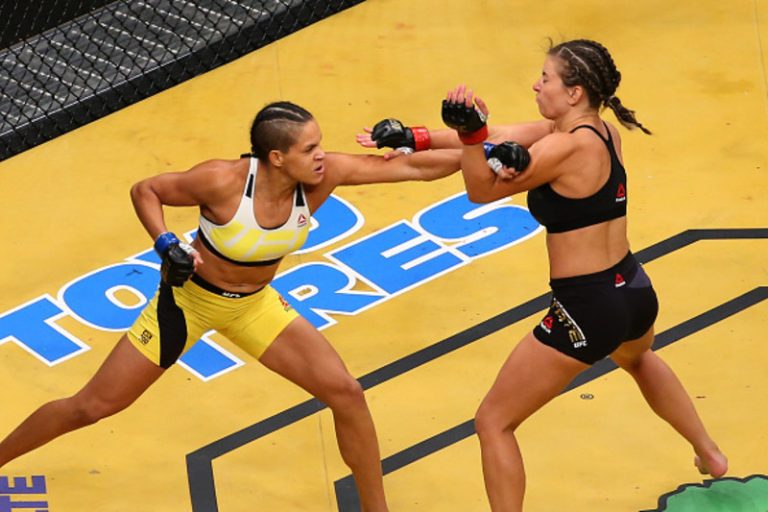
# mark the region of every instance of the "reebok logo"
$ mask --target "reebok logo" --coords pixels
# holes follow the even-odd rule
[[[546,316],[542,321],[540,325],[548,334],[550,334],[552,329],[553,323],[554,320],[552,316]]]
[[[622,275],[618,273],[617,273],[615,277],[615,287],[617,288],[625,285],[626,283]]]
[[[241,298],[242,296],[241,294],[233,292],[224,291],[220,294],[223,296],[229,298]]]
[[[617,203],[620,202],[626,201],[626,191],[625,187],[623,183],[620,183],[618,187],[615,200]]]
[[[307,217],[303,214],[299,214],[297,222],[297,226],[300,227],[302,227],[306,225],[307,223]]]

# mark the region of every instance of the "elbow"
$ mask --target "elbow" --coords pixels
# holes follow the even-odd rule
[[[133,203],[135,204],[139,197],[141,196],[142,192],[142,182],[138,182],[138,183],[133,184],[130,189],[130,196]]]
[[[130,196],[133,204],[135,205],[141,201],[147,194],[151,189],[149,185],[146,180],[143,180],[138,182],[133,185],[130,190]]]
[[[486,189],[487,188],[477,183],[464,173],[463,175],[466,194],[469,201],[478,204],[482,204],[490,202],[487,198],[488,194]]]
[[[492,181],[487,181],[477,182],[465,180],[465,187],[468,199],[472,202],[478,204],[485,204],[490,203],[511,195],[511,191],[506,190],[502,187],[497,186],[496,180]]]
[[[493,201],[494,200],[487,195],[489,194],[485,194],[477,190],[473,190],[467,187],[467,197],[469,201],[478,204],[485,204]]]

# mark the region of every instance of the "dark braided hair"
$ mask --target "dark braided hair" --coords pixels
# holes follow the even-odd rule
[[[301,107],[290,102],[281,101],[268,104],[259,111],[254,120],[251,127],[250,137],[252,154],[262,161],[267,162],[269,152],[276,149],[285,153],[295,143],[299,132],[304,125],[313,119],[313,115]]]
[[[607,49],[598,42],[585,39],[577,39],[552,46],[551,41],[548,55],[560,58],[564,65],[560,75],[565,86],[570,87],[579,85],[585,88],[590,104],[593,108],[609,107],[615,114],[621,124],[630,129],[638,128],[648,135],[652,133],[635,118],[635,112],[625,107],[615,94],[621,79],[621,74],[618,70],[613,59]]]

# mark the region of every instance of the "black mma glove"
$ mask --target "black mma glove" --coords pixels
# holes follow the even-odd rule
[[[518,172],[523,172],[528,166],[530,162],[530,156],[528,150],[524,147],[513,141],[507,141],[492,147],[488,152],[488,144],[486,147],[487,164],[497,175],[503,166],[514,170]]]
[[[162,260],[161,267],[161,277],[164,282],[172,286],[181,286],[190,278],[194,271],[193,248],[187,244],[182,242],[173,233],[167,232],[158,236],[153,247],[160,256]]]
[[[487,117],[473,106],[468,108],[463,101],[454,103],[446,99],[442,103],[442,119],[448,127],[457,130],[461,142],[468,145],[477,144],[484,141],[488,135],[488,129],[486,123]]]
[[[371,135],[371,139],[376,143],[377,148],[388,147],[399,150],[405,153],[430,149],[431,141],[429,132],[424,126],[406,127],[399,120],[388,118],[377,123],[373,128]]]

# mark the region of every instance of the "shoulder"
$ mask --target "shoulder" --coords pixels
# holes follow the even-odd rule
[[[578,137],[574,138],[579,142],[579,147],[583,150],[592,154],[597,153],[604,154],[606,143],[610,141],[617,154],[621,156],[621,135],[618,129],[611,124],[601,119],[600,125],[593,127],[600,133],[599,137],[592,130],[586,129],[580,129],[572,133]]]
[[[617,127],[616,128],[613,124],[606,121],[602,121],[608,130],[612,138],[616,141],[620,141],[621,135],[620,137],[620,132]]]
[[[187,171],[191,175],[200,180],[208,180],[213,181],[216,186],[220,187],[235,183],[242,182],[247,174],[251,159],[245,158],[235,160],[213,159],[204,161],[197,164]]]
[[[586,127],[581,127],[568,132],[555,132],[545,137],[541,140],[541,147],[552,153],[560,155],[564,157],[585,154],[591,154],[595,152],[603,152],[605,149],[605,141],[609,138],[614,141],[615,145],[620,146],[620,137],[617,129],[606,122],[604,126],[595,126],[590,129]]]
[[[182,182],[181,186],[188,190],[197,197],[199,203],[211,205],[223,201],[227,201],[233,196],[241,194],[247,177],[250,162],[247,158],[233,160],[217,159],[207,160],[199,163],[180,175]]]
[[[347,176],[355,166],[353,155],[343,153],[331,152],[326,152],[323,161],[324,171],[324,177],[319,183],[311,185],[304,184],[302,186],[307,197],[311,211],[314,212],[322,204],[338,185],[343,184]]]
[[[348,161],[351,155],[345,153],[335,152],[325,152],[325,166],[333,168],[342,165]]]
[[[235,159],[237,160],[219,159],[212,159],[201,162],[192,167],[189,171],[194,171],[200,173],[225,174],[233,174],[248,168],[249,166],[250,159],[246,158]]]
[[[489,140],[493,142],[514,141],[524,146],[529,147],[549,134],[554,133],[554,122],[550,120],[545,119],[535,121],[504,125],[493,125],[489,127],[490,133]]]
[[[380,156],[372,154],[355,154],[336,152],[327,152],[325,156],[326,166],[335,169],[342,169],[352,165],[358,165],[369,161],[371,162],[381,160]]]
[[[621,149],[622,145],[621,136],[620,132],[617,127],[608,122],[604,122],[610,134],[613,141],[614,146],[620,158],[621,158]]]
[[[602,144],[601,139],[589,130],[579,130],[575,132],[554,132],[547,135],[532,145],[529,150],[531,157],[531,167],[540,174],[539,178],[548,181],[553,181],[563,174],[569,172],[591,158]]]
[[[344,183],[353,175],[366,172],[372,167],[386,162],[381,156],[370,154],[355,154],[336,152],[328,152],[325,156],[325,167],[328,178],[336,185]]]
[[[566,156],[578,150],[583,144],[583,139],[575,133],[561,132],[552,132],[543,137],[531,146],[531,151],[545,154]]]
[[[339,182],[341,178],[347,171],[350,165],[350,159],[348,154],[335,152],[326,152],[324,159],[324,164],[326,176],[324,181],[331,181],[335,183]]]

